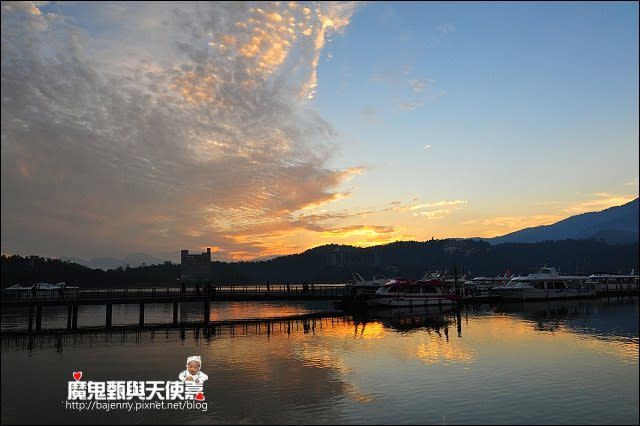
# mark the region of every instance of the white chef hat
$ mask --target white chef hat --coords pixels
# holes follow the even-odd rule
[[[187,366],[190,362],[194,361],[198,362],[198,363],[201,367],[201,357],[199,356],[189,356],[187,360]]]

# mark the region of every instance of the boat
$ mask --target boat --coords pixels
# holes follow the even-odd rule
[[[421,279],[423,281],[427,281],[435,279],[442,281],[446,284],[450,286],[456,287],[462,285],[467,279],[465,274],[458,276],[456,272],[452,273],[448,273],[446,270],[443,272],[436,270],[427,270]]]
[[[408,307],[418,306],[451,304],[456,303],[460,300],[460,297],[452,293],[449,286],[443,281],[434,279],[430,280],[421,280],[415,281],[399,278],[390,281],[378,289],[373,298],[366,301],[369,306]]]
[[[514,277],[505,285],[491,288],[492,294],[498,294],[502,299],[527,300],[554,299],[581,297],[591,297],[596,295],[596,290],[595,285],[586,282],[588,277],[582,276],[560,275],[556,268],[544,266],[540,268],[536,272],[523,276]]]
[[[464,294],[481,295],[488,295],[494,287],[501,287],[506,285],[511,279],[507,274],[494,277],[479,276],[463,282]]]
[[[9,292],[19,292],[42,291],[57,291],[74,290],[80,287],[68,286],[67,287],[66,282],[51,283],[45,282],[40,282],[29,285],[16,284],[6,288],[2,291]]]
[[[352,273],[353,280],[346,285],[351,291],[352,297],[361,298],[366,298],[374,296],[377,290],[383,285],[390,281],[388,277],[374,275],[371,280],[366,280],[358,273]]]
[[[586,282],[595,286],[597,293],[604,293],[622,291],[636,291],[640,290],[639,278],[639,274],[634,274],[633,268],[629,275],[627,274],[596,273],[589,276]]]

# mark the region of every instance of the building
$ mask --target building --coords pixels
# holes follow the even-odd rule
[[[211,249],[207,247],[207,252],[199,254],[189,254],[189,250],[181,250],[181,280],[187,282],[206,281],[210,280],[211,256]]]

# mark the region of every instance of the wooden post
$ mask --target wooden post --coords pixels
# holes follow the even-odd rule
[[[40,331],[42,327],[42,306],[41,304],[37,304],[36,307],[36,331]]]
[[[209,323],[210,311],[210,302],[207,298],[204,302],[204,313],[203,311],[204,316],[204,320],[205,324],[208,324]]]
[[[179,303],[175,302],[173,304],[173,325],[177,325],[178,323],[178,304]]]
[[[144,303],[140,303],[139,316],[139,325],[140,327],[144,327]]]
[[[73,304],[72,324],[72,329],[75,330],[77,329],[78,321],[78,310],[79,306],[76,302],[75,304]]]
[[[105,325],[107,329],[110,329],[112,325],[112,304],[110,303],[109,302],[106,306],[106,325]]]
[[[73,304],[71,303],[70,302],[67,306],[67,330],[70,330],[71,328],[71,322],[72,316]]]
[[[28,311],[29,311],[28,320],[28,330],[30,333],[33,329],[33,305],[31,304],[29,304]]]

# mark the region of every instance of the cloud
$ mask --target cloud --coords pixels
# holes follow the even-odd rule
[[[400,102],[399,105],[402,110],[407,111],[412,111],[424,105],[424,101],[418,100],[416,101],[408,101]]]
[[[535,203],[537,205],[554,207],[555,213],[532,215],[500,216],[482,219],[473,219],[462,222],[462,225],[471,226],[480,226],[477,230],[472,232],[473,235],[484,237],[493,237],[498,235],[502,235],[529,227],[535,227],[543,225],[550,225],[571,216],[583,213],[603,210],[610,207],[622,205],[635,199],[638,195],[614,195],[607,193],[597,193],[593,194],[598,198],[581,202],[564,208],[556,205],[560,203],[554,201]]]
[[[444,34],[450,33],[456,31],[456,27],[451,23],[446,23],[439,25],[437,28],[438,31]]]
[[[404,205],[398,202],[393,203],[386,211],[407,212],[412,212],[413,215],[417,217],[423,217],[429,219],[439,219],[449,215],[454,212],[464,207],[468,202],[465,200],[453,200],[451,201],[445,200],[433,202],[421,203],[412,202]]]
[[[376,109],[372,106],[371,105],[367,105],[360,113],[363,118],[369,121],[375,121],[377,117],[377,113]]]
[[[433,207],[452,206],[458,206],[462,205],[467,204],[467,200],[455,200],[453,201],[440,201],[428,203],[422,203],[408,206],[406,209],[410,211]]]
[[[428,144],[426,145],[425,145],[423,149],[426,150],[431,148],[431,146],[432,145]]]
[[[305,102],[316,91],[318,58],[330,34],[345,30],[356,7],[350,3],[322,3],[312,8],[292,3],[181,3],[179,9],[170,3],[91,3],[91,24],[78,17],[75,3],[60,4],[55,15],[32,3],[2,3],[2,252],[87,257],[139,251],[155,254],[176,253],[182,247],[218,246],[223,259],[233,257],[234,253],[265,254],[268,248],[234,235],[277,222],[283,230],[294,225],[296,212],[306,207],[322,205],[350,195],[338,189],[344,181],[365,169],[332,170],[326,166],[337,148],[330,143],[336,131]]]
[[[462,222],[462,225],[471,226],[480,226],[470,233],[475,236],[484,237],[493,237],[506,234],[512,232],[526,228],[544,225],[549,225],[565,218],[561,215],[551,215],[509,216],[501,216],[482,219],[473,219]]]
[[[577,204],[564,209],[564,212],[572,215],[596,211],[600,211],[608,208],[625,204],[633,200],[639,196],[637,194],[627,195],[614,195],[607,193],[598,193],[592,194],[598,197],[598,198],[581,202]]]
[[[409,85],[415,93],[420,93],[424,91],[429,89],[431,84],[433,81],[431,80],[417,79],[413,79],[408,82]]]

